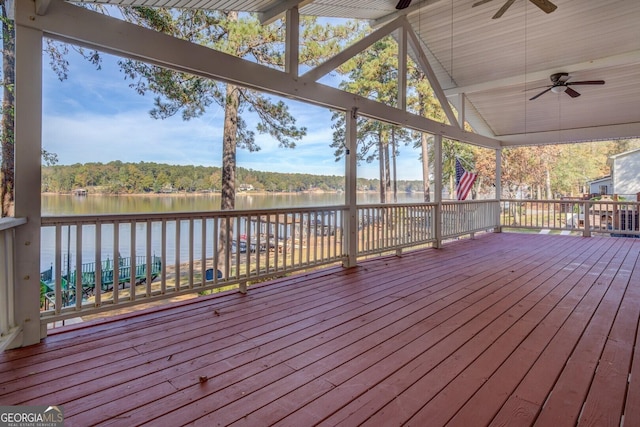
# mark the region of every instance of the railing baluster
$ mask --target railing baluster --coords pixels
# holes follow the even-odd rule
[[[136,297],[137,270],[136,255],[137,255],[136,248],[136,222],[135,220],[130,223],[130,254],[129,277],[129,297],[130,301],[135,301]]]
[[[56,276],[54,288],[55,288],[54,294],[55,302],[55,313],[60,315],[62,303],[62,265],[61,261],[62,247],[62,225],[56,225],[55,237],[56,241],[55,264],[55,268]],[[67,271],[67,278],[69,274]]]
[[[145,229],[146,233],[146,261],[145,280],[146,290],[145,297],[152,297],[152,288],[151,283],[153,279],[152,276],[152,270],[154,267],[154,258],[152,258],[152,251],[151,252],[152,244],[152,222],[149,220],[147,220]],[[154,253],[153,257],[155,257]]]
[[[201,217],[201,256],[200,261],[201,265],[200,272],[201,278],[199,286],[204,287],[205,286],[207,265],[206,261],[207,259],[207,248],[206,244],[207,240],[207,233],[206,235],[207,227],[207,221],[206,217]],[[216,269],[214,265],[213,271],[215,277],[216,273]]]
[[[83,253],[82,240],[82,233],[83,227],[79,223],[76,227],[76,237],[75,248],[76,258],[75,269],[76,273],[75,280],[75,284],[67,283],[66,296],[64,305],[70,305],[71,291],[75,291],[75,299],[82,299],[82,293],[84,282],[84,273],[82,266]],[[67,265],[70,265],[69,261]]]
[[[0,337],[4,337],[13,326],[14,318],[12,313],[14,305],[12,292],[14,284],[13,269],[13,253],[15,245],[13,237],[14,229],[4,230],[0,230],[0,268],[0,296]]]
[[[249,223],[245,217],[246,250],[245,263],[246,274],[245,275],[247,278],[251,276],[251,260],[253,256],[251,248],[252,246],[252,235],[251,231],[250,222]],[[258,251],[257,247],[255,251]]]
[[[113,225],[113,239],[114,243],[113,252],[112,272],[111,274],[112,298],[115,305],[119,302],[120,284],[120,254],[119,250],[120,230],[121,225],[117,220]],[[101,291],[101,287],[96,287],[94,291],[96,298],[96,303],[99,304],[99,302]]]
[[[162,295],[166,294],[167,265],[167,220],[162,218],[161,225],[161,278],[160,291]]]
[[[219,254],[218,256],[219,248],[219,231],[220,233],[219,226],[220,226],[219,222],[219,218],[214,218],[213,221],[212,249],[213,251],[213,267],[212,265],[213,273],[213,283],[216,287],[219,279],[218,276]],[[226,280],[228,276],[227,276],[222,279]]]
[[[0,219],[0,352],[13,344],[13,340],[20,335],[21,328],[17,327],[16,320],[15,293],[16,279],[17,281],[15,266],[15,252],[17,243],[15,237],[16,229],[27,222],[26,218],[5,217]],[[43,302],[39,296],[38,301],[41,307],[49,301],[45,298]],[[48,270],[48,276],[52,275],[54,271]],[[50,277],[45,278],[50,281]]]
[[[94,253],[95,264],[94,279],[94,289],[96,288],[101,289],[102,285],[102,264],[101,260],[102,258],[102,223],[99,221],[97,221],[94,229],[96,246]]]
[[[176,217],[175,221],[175,258],[175,266],[174,264],[175,271],[174,275],[175,277],[175,281],[173,291],[176,292],[180,290],[181,276],[181,239],[181,220]]]
[[[188,273],[188,288],[193,289],[194,285],[194,247],[195,243],[194,234],[194,219],[190,218],[188,222],[189,232],[189,256],[188,260],[189,264]]]
[[[240,271],[241,264],[240,263],[241,248],[240,241],[240,225],[238,217],[233,217],[231,222],[232,226],[231,234],[234,238],[234,241],[236,245],[235,258],[235,273],[234,277],[238,280],[241,276]]]

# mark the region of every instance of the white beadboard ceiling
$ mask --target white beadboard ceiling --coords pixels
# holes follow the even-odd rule
[[[474,8],[475,0],[413,0],[412,5],[403,11],[420,40],[442,87],[453,104],[458,105],[462,93],[465,100],[465,116],[476,132],[500,140],[504,146],[640,137],[640,0],[552,0],[558,9],[547,15],[528,0],[516,0],[500,19],[490,19],[506,0],[494,0]],[[102,0],[96,2],[116,4],[245,11],[258,13],[267,20],[298,3],[302,15],[367,19],[375,25],[381,25],[398,16],[395,6],[396,0],[208,0]],[[550,92],[533,101],[527,100],[550,84],[549,74],[565,71],[571,75],[569,82],[585,80],[606,80],[604,86],[572,86],[582,95],[576,98]]]

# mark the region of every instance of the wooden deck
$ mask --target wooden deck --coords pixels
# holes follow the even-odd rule
[[[640,239],[511,234],[502,233],[449,243],[441,250],[432,249],[364,262],[349,271],[339,268],[288,278],[251,288],[246,296],[235,293],[201,298],[108,321],[72,326],[45,339],[40,345],[0,353],[0,404],[63,405],[66,426],[109,425],[130,426],[144,424],[159,426],[197,425],[282,426],[340,425],[483,426],[640,426],[640,352],[635,352],[640,314]]]

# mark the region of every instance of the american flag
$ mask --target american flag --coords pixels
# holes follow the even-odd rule
[[[457,200],[465,200],[475,181],[478,175],[465,170],[458,158],[456,158],[456,190]]]

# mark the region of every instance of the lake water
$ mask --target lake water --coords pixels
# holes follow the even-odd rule
[[[54,195],[44,194],[42,198],[42,216],[71,215],[112,214],[131,213],[148,213],[214,211],[220,209],[220,194],[140,195],[91,195],[84,197],[80,197],[68,195]],[[345,202],[345,193],[288,193],[262,194],[240,193],[236,198],[236,209],[244,210],[297,207],[341,205]],[[410,202],[414,203],[422,201],[423,197],[421,193],[398,193],[398,203]],[[358,193],[358,204],[379,203],[379,193]]]
[[[199,194],[197,195],[137,195],[133,196],[93,195],[82,197],[67,195],[42,195],[42,216],[111,214],[140,213],[191,212],[213,211],[220,210],[220,194]],[[241,193],[236,199],[236,209],[241,210],[252,210],[276,208],[343,205],[345,196],[343,193],[303,193],[281,194],[259,194]],[[54,265],[55,253],[55,231],[53,227],[43,227],[41,234],[41,272]],[[61,245],[63,266],[67,264],[67,256],[70,256],[69,264],[74,266],[76,231],[75,227],[64,228]],[[91,226],[84,229],[82,237],[82,255],[83,263],[93,261],[95,252],[95,228]],[[113,225],[104,224],[102,229],[101,244],[103,258],[114,256]],[[115,251],[123,257],[130,257],[130,224],[120,224],[120,238]],[[146,224],[139,222],[136,226],[136,255],[146,254]],[[182,231],[181,236],[179,260],[183,261],[188,260],[188,232]],[[378,193],[358,193],[358,203],[365,204],[379,203]],[[422,194],[400,193],[397,202],[422,202]],[[176,260],[175,245],[169,240],[166,249],[167,259]],[[162,251],[161,240],[153,238],[151,245],[153,254],[158,256]],[[176,236],[176,222],[167,222],[166,236]],[[161,235],[161,223],[153,223],[152,232],[155,237]],[[206,243],[207,256],[211,256],[213,249],[213,235]],[[202,226],[198,221],[193,224],[195,237],[200,235]],[[201,246],[194,248],[196,260],[201,256]],[[333,217],[328,224],[335,226],[341,219]],[[213,230],[213,220],[207,220],[207,230]]]

